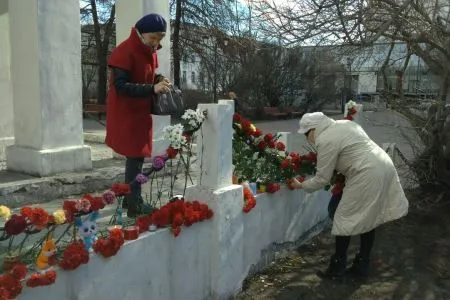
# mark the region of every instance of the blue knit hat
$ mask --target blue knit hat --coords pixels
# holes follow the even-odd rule
[[[167,28],[167,24],[163,17],[157,14],[148,14],[140,19],[135,25],[135,27],[141,34],[144,33],[153,33],[166,32]]]

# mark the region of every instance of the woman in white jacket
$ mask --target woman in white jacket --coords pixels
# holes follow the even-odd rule
[[[343,277],[346,273],[347,257],[347,252],[351,236],[360,235],[361,239],[360,251],[357,255],[349,272],[353,275],[367,277],[370,263],[370,253],[375,239],[375,228],[384,223],[401,218],[407,214],[409,205],[403,190],[395,167],[391,159],[383,149],[370,139],[363,129],[355,122],[344,120],[336,121],[319,112],[305,114],[300,121],[299,133],[304,133],[308,141],[317,147],[317,170],[314,177],[301,183],[296,180],[291,181],[291,187],[303,189],[307,192],[313,192],[321,189],[328,185],[335,170],[346,176],[346,183],[343,194],[335,213],[333,221],[332,233],[336,238],[336,248],[328,269],[324,272],[320,272],[319,276],[331,279]]]

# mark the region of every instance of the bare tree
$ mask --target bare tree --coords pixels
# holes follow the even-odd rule
[[[84,26],[85,33],[94,36],[97,67],[97,101],[100,105],[106,103],[107,89],[107,64],[108,56],[114,37],[115,23],[115,1],[111,0],[80,0],[85,5],[80,9],[81,13],[82,21],[92,24],[92,26]]]
[[[180,66],[182,59],[187,55],[194,54],[203,58],[207,56],[222,45],[208,43],[204,43],[203,37],[207,36],[214,40],[223,39],[225,31],[228,37],[239,37],[239,29],[237,25],[238,14],[241,12],[236,9],[237,0],[215,0],[211,1],[203,0],[172,0],[171,5],[172,13],[176,16],[173,22],[172,43],[173,66],[174,76],[174,84],[179,86],[181,85]],[[210,74],[212,70],[211,68],[208,73]]]
[[[370,46],[377,42],[401,41],[407,45],[407,53],[404,59],[403,68],[396,68],[398,100],[402,100],[402,78],[410,59],[413,54],[419,57],[426,63],[430,70],[440,78],[440,105],[435,105],[429,118],[418,118],[410,114],[404,103],[398,108],[417,124],[416,128],[421,131],[420,125],[430,124],[432,130],[426,131],[427,147],[419,161],[424,164],[421,168],[432,168],[436,169],[434,180],[438,180],[438,173],[443,178],[449,178],[450,172],[450,152],[446,150],[450,144],[450,137],[445,132],[445,128],[450,127],[445,120],[446,116],[444,105],[450,98],[450,2],[437,0],[404,0],[400,1],[392,0],[299,0],[287,2],[283,5],[277,5],[272,1],[254,1],[255,10],[262,26],[258,29],[270,37],[279,32],[286,44],[302,44],[306,43],[323,44],[342,44],[358,48],[362,48]],[[386,63],[381,68],[385,78],[388,67],[388,61],[392,51],[390,49]]]

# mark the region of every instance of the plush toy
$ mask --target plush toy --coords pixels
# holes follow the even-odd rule
[[[93,249],[92,248],[97,238],[96,233],[97,235],[97,224],[96,222],[99,216],[99,212],[95,210],[95,212],[90,213],[86,219],[82,221],[81,217],[77,217],[75,220],[75,224],[78,229],[78,234],[83,241],[84,244],[87,251],[92,251]]]
[[[36,267],[39,271],[43,271],[49,269],[52,265],[56,264],[56,245],[52,235],[50,234],[46,240],[43,243],[41,251],[36,261]]]

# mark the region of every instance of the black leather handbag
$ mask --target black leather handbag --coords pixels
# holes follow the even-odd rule
[[[171,86],[169,92],[162,94],[155,95],[153,98],[152,109],[151,113],[155,115],[172,115],[182,113],[184,110],[184,104],[181,90]]]

